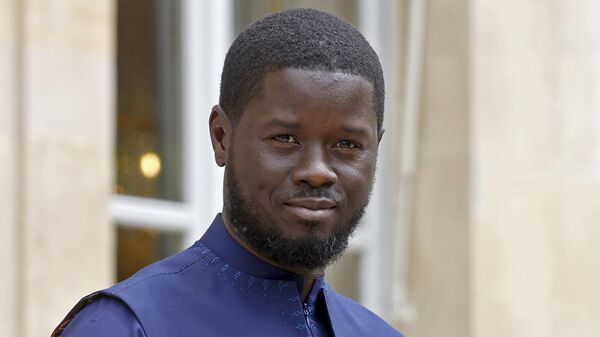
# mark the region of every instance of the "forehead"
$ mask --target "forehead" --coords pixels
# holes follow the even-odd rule
[[[374,89],[372,83],[360,76],[346,73],[321,70],[290,68],[286,68],[282,70],[267,73],[263,79],[260,91],[248,104],[242,115],[254,119],[268,118],[270,113],[289,114],[295,115],[298,119],[306,115],[314,116],[317,111],[320,118],[325,114],[330,117],[343,118],[359,117],[377,120],[374,99]]]

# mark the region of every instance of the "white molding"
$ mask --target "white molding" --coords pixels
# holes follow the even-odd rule
[[[412,179],[415,169],[420,88],[424,10],[425,2],[420,0],[409,1],[408,26],[407,34],[400,36],[399,26],[400,8],[394,0],[383,0],[377,1],[359,0],[359,27],[380,58],[386,79],[386,117],[384,123],[386,134],[379,150],[378,169],[371,204],[368,210],[362,235],[361,284],[361,300],[366,306],[386,319],[393,321],[406,317],[410,311],[408,292],[409,245],[412,198]],[[406,77],[399,80],[397,70],[401,66],[399,59],[406,55]],[[404,37],[408,38],[406,50],[400,50],[398,45]],[[405,89],[403,97],[391,96],[399,90],[399,85]]]
[[[208,119],[212,106],[218,102],[220,75],[226,51],[232,39],[233,23],[233,15],[232,2],[228,0],[217,1],[199,0],[184,0],[182,4],[182,70],[182,98],[184,141],[184,199],[192,207],[193,221],[184,241],[191,243],[198,239],[208,227],[216,213],[222,209],[222,170],[216,166],[210,141],[208,127]]]
[[[409,0],[406,60],[406,74],[404,80],[404,89],[405,87],[401,136],[402,136],[401,146],[397,148],[397,156],[400,160],[400,189],[398,193],[399,209],[396,216],[399,220],[399,225],[396,232],[395,239],[396,245],[394,251],[394,257],[395,263],[393,273],[394,280],[406,280],[403,282],[394,282],[392,295],[393,301],[393,318],[405,322],[412,322],[415,314],[409,298],[408,280],[410,269],[410,259],[409,248],[411,232],[410,228],[413,220],[414,198],[414,184],[416,172],[418,146],[422,76],[422,64],[424,49],[426,14],[426,0]]]
[[[394,228],[394,224],[390,216],[392,208],[388,207],[390,197],[393,197],[394,179],[393,169],[394,163],[390,161],[389,146],[384,141],[379,149],[378,168],[376,174],[376,181],[361,233],[362,247],[362,255],[360,269],[360,286],[361,302],[367,307],[384,318],[389,316],[390,309],[389,292],[390,278],[389,271],[392,252],[390,251],[391,239],[388,234],[389,230]],[[390,5],[388,0],[375,1],[365,0],[358,0],[359,28],[378,55],[385,74],[390,73],[387,68],[392,61],[390,57],[391,49],[389,42],[389,9]],[[386,110],[389,111],[389,96],[386,100]],[[386,83],[386,91],[389,91],[389,79]]]
[[[112,197],[110,209],[113,219],[121,225],[125,225],[129,227],[138,227],[149,228],[172,231],[183,231],[187,230],[193,220],[192,212],[187,205],[181,203],[169,201],[131,196],[115,195]]]

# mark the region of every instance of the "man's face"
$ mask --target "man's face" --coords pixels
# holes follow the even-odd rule
[[[373,85],[359,76],[324,71],[288,69],[267,74],[259,94],[248,103],[233,129],[227,155],[225,181],[225,217],[237,235],[259,253],[284,267],[302,267],[310,270],[323,268],[343,252],[367,205],[372,187],[376,165],[379,137],[373,101]]]

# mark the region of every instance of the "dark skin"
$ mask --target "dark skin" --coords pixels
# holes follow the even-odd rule
[[[383,133],[377,130],[377,117],[373,102],[373,85],[360,76],[324,71],[287,68],[280,71],[268,73],[265,77],[262,89],[245,107],[235,125],[218,105],[213,107],[209,121],[211,138],[216,162],[219,166],[233,165],[244,198],[251,199],[262,219],[267,219],[281,230],[287,238],[301,238],[312,233],[324,238],[330,236],[337,227],[344,226],[368,198],[375,172],[378,147]],[[304,285],[301,297],[306,299],[316,278],[321,277],[325,271],[278,265],[239,237],[233,229],[228,215],[223,212],[223,220],[227,229],[234,239],[257,257],[303,277]],[[332,192],[332,197],[288,197],[308,186],[315,188],[325,188]],[[224,203],[229,202],[226,192]]]

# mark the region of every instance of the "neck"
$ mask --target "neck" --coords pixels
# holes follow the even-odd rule
[[[315,282],[315,278],[311,278],[305,277],[301,294],[301,298],[303,302],[306,302],[309,295]]]
[[[324,270],[320,269],[315,270],[311,270],[301,267],[289,267],[283,266],[273,261],[267,256],[259,252],[241,238],[239,236],[233,229],[224,211],[221,215],[226,229],[233,239],[252,254],[258,258],[272,265],[300,276],[303,278],[303,285],[301,293],[301,298],[305,302],[309,294],[316,279],[324,275]]]

